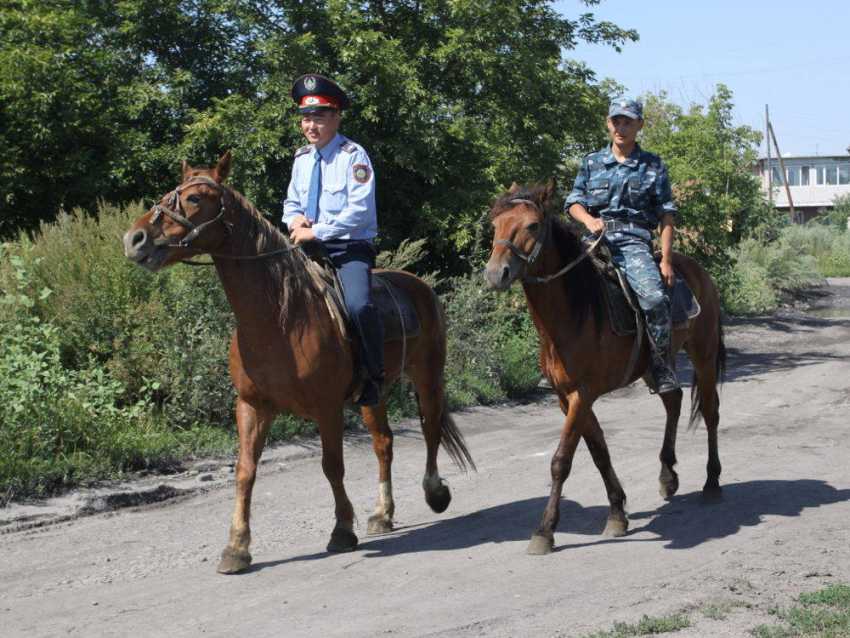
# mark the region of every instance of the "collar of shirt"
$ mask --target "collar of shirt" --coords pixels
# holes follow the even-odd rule
[[[320,149],[316,149],[316,153],[318,153],[325,162],[329,162],[339,147],[345,142],[345,138],[341,134],[337,133],[325,146]]]
[[[641,150],[639,145],[635,143],[635,147],[632,152],[622,163],[623,164],[630,167],[637,167]],[[606,166],[610,166],[618,163],[618,162],[612,151],[612,147],[609,145],[604,152],[603,161]]]

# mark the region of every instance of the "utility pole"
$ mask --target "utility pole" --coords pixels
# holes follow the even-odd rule
[[[791,222],[794,223],[795,219],[795,214],[794,207],[783,159],[777,143],[775,133],[770,122],[768,120],[768,128],[775,148],[777,152],[777,157],[779,161],[782,178],[784,184],[787,197],[789,204],[789,213]]]
[[[766,103],[765,108],[765,137],[767,152],[766,159],[767,185],[769,204],[770,208],[773,208],[772,177],[771,152],[770,147],[769,124],[769,117],[768,106]]]

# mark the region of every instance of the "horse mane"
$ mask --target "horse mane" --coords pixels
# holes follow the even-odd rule
[[[517,205],[514,200],[522,199],[534,202],[543,213],[544,221],[549,224],[550,232],[546,242],[552,242],[558,253],[561,265],[565,265],[578,257],[586,249],[577,226],[564,219],[559,213],[560,209],[550,196],[550,187],[546,184],[537,184],[529,186],[522,186],[507,192],[498,198],[491,209],[490,219],[494,220],[499,216]],[[550,285],[561,285],[574,314],[574,328],[580,329],[588,315],[592,316],[597,335],[601,333],[605,304],[602,288],[603,283],[600,275],[589,259],[584,259],[564,275]]]
[[[225,200],[225,206],[236,213],[228,216],[228,221],[234,225],[230,239],[237,254],[258,254],[283,249],[287,250],[268,258],[247,263],[255,264],[250,276],[259,279],[260,287],[271,303],[279,307],[279,323],[282,329],[301,326],[309,320],[306,310],[310,306],[303,301],[323,296],[320,283],[311,274],[312,262],[302,250],[296,249],[287,236],[268,221],[244,195],[232,188],[223,184]]]

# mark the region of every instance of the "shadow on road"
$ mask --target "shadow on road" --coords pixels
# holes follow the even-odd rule
[[[724,485],[723,501],[719,503],[705,503],[700,492],[677,496],[654,510],[630,513],[629,517],[631,528],[627,536],[620,538],[597,538],[589,542],[563,543],[563,537],[556,536],[556,551],[613,543],[632,542],[664,542],[667,549],[689,549],[710,540],[732,536],[743,528],[760,524],[765,516],[797,517],[803,510],[850,500],[850,490],[838,490],[823,481],[802,479],[753,481]],[[355,554],[362,552],[368,557],[384,557],[416,552],[457,550],[492,543],[528,540],[539,522],[547,499],[542,497],[506,503],[461,516],[419,525],[402,526],[387,535],[363,537]],[[565,533],[589,536],[601,535],[607,514],[607,506],[584,507],[574,501],[562,500],[559,536]],[[287,563],[324,558],[328,553],[322,552],[255,564],[251,571],[282,565]]]

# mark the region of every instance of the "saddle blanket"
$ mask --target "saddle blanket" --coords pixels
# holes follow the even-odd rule
[[[619,282],[613,281],[607,277],[603,277],[603,290],[610,317],[612,329],[618,336],[625,336],[634,335],[636,331],[636,320],[634,311],[626,299],[625,294]],[[673,329],[684,325],[691,319],[699,315],[701,309],[698,302],[684,279],[676,272],[674,286],[670,292]],[[629,290],[634,307],[639,308],[637,299],[633,292]]]

